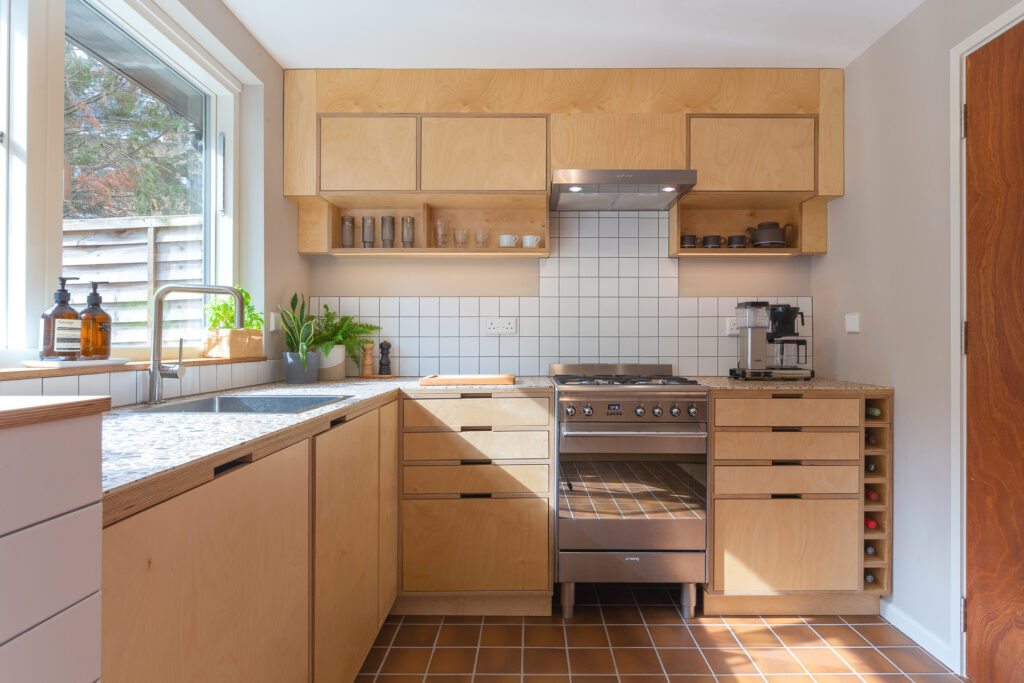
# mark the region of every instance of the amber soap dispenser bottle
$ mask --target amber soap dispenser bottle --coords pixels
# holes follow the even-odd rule
[[[110,356],[111,329],[112,317],[101,308],[102,298],[98,292],[98,286],[108,282],[98,282],[92,281],[92,291],[87,297],[87,307],[80,315],[81,325],[81,346],[80,359],[85,360],[107,360]]]
[[[77,280],[77,277],[58,277],[60,284],[59,289],[54,292],[53,299],[55,303],[42,316],[40,322],[40,358],[56,360],[78,360],[81,349],[81,331],[82,323],[76,310],[70,306],[70,293],[66,288],[66,281]]]

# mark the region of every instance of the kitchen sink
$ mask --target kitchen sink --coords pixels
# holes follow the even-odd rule
[[[212,397],[168,403],[139,409],[138,412],[185,413],[277,413],[282,414],[297,413],[353,397],[349,395],[221,395]]]

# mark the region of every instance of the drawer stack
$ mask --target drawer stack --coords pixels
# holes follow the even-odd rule
[[[552,392],[548,390],[520,390],[489,394],[430,391],[414,393],[402,400],[401,477],[401,586],[396,612],[417,613],[456,604],[461,612],[475,608],[532,613],[549,608],[552,585],[553,492],[554,486]],[[459,600],[467,596],[505,598],[504,603]]]

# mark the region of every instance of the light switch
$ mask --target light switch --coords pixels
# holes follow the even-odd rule
[[[860,333],[860,318],[859,313],[847,313],[845,316],[845,329],[846,333]]]
[[[265,327],[267,332],[277,332],[280,328],[280,320],[278,312],[266,312],[266,323]]]

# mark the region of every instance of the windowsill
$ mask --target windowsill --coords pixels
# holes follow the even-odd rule
[[[0,368],[0,381],[95,374],[134,371],[143,371],[149,369],[151,361],[134,361],[128,363],[112,365],[101,365],[76,368]],[[187,367],[196,366],[230,364],[263,361],[268,359],[263,356],[247,358],[196,358],[183,360],[182,364]]]

